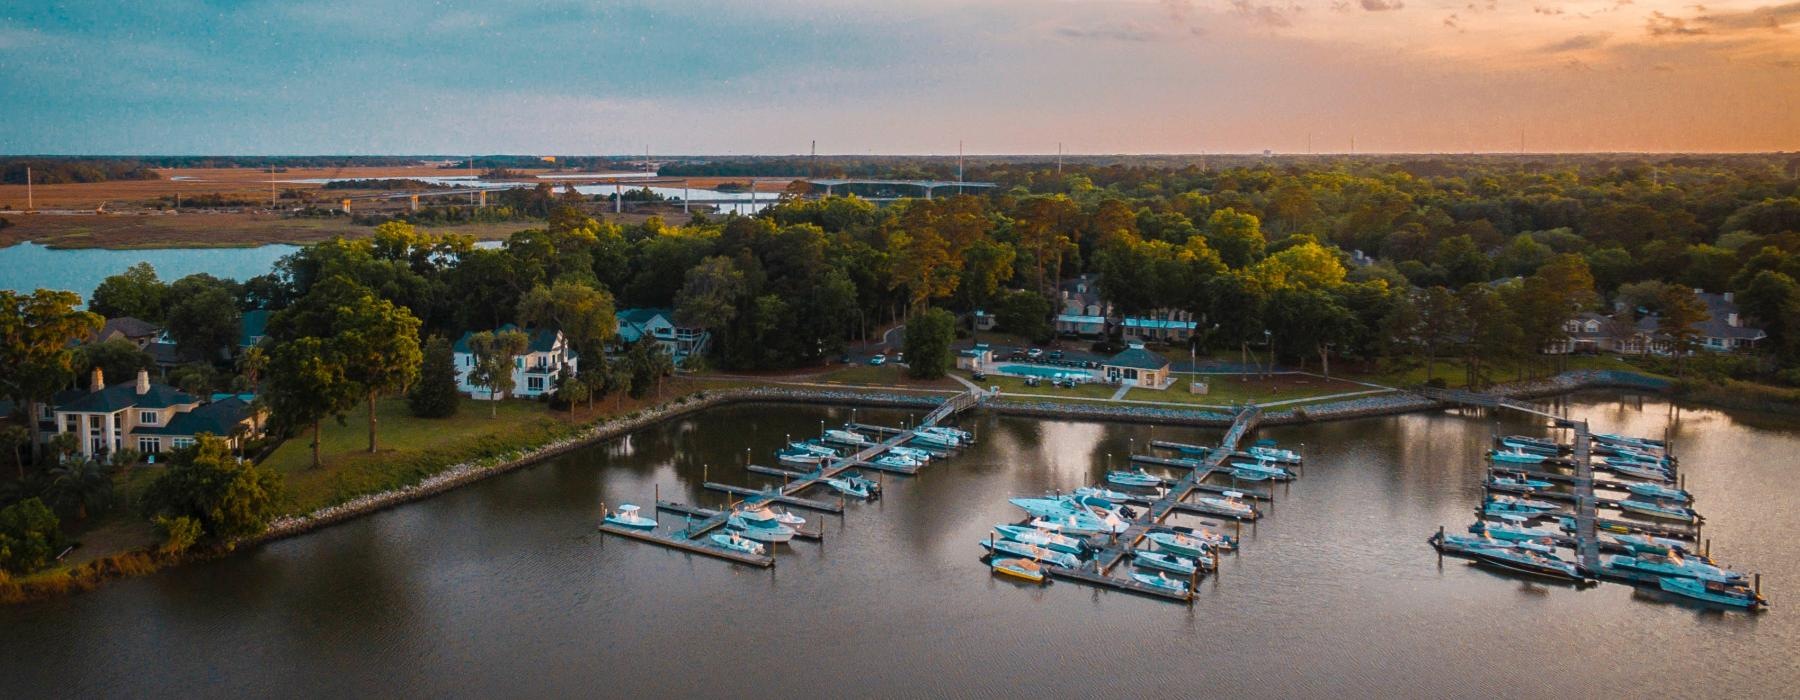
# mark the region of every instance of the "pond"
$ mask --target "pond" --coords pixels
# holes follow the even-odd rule
[[[1061,581],[1039,588],[995,577],[982,565],[978,544],[992,525],[1020,517],[1005,499],[1091,483],[1151,439],[1210,443],[1218,430],[976,415],[963,422],[982,442],[912,478],[887,477],[885,498],[824,518],[825,540],[781,545],[775,569],[752,569],[595,533],[600,505],[666,499],[714,505],[724,501],[700,482],[770,483],[736,466],[852,417],[851,409],[739,404],[668,423],[436,497],[219,560],[107,585],[90,594],[0,611],[0,688],[10,697],[156,695],[661,696],[1268,697],[1659,697],[1788,695],[1800,680],[1800,627],[1789,607],[1800,601],[1799,433],[1790,425],[1709,410],[1683,409],[1672,432],[1717,554],[1736,569],[1761,572],[1776,610],[1756,616],[1705,610],[1616,583],[1580,590],[1522,580],[1436,556],[1424,541],[1439,526],[1465,526],[1480,499],[1481,455],[1493,432],[1540,432],[1540,426],[1516,415],[1429,413],[1262,429],[1257,435],[1306,449],[1306,475],[1289,487],[1188,606]],[[1591,392],[1568,405],[1602,431],[1661,435],[1672,407],[1654,398]],[[855,420],[898,425],[920,414],[862,409]]]
[[[38,288],[72,290],[86,298],[104,278],[120,273],[140,262],[149,262],[165,282],[192,274],[203,273],[241,281],[268,272],[276,260],[297,250],[298,246],[278,244],[238,248],[187,248],[119,250],[88,248],[78,249],[53,249],[29,241],[0,248],[0,289],[28,292]]]

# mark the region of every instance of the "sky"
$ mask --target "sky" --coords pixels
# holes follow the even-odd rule
[[[0,152],[15,154],[620,154],[797,154],[816,144],[822,154],[954,154],[960,140],[968,153],[1195,153],[1729,151],[1800,150],[1800,1],[1729,0],[1699,4],[1650,0],[848,0],[430,2],[408,0],[59,2],[13,1],[0,4]]]

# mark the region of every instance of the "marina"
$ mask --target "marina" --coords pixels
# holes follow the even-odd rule
[[[1527,436],[1494,436],[1495,449],[1490,451],[1485,504],[1468,530],[1485,538],[1497,513],[1506,513],[1518,523],[1554,517],[1562,534],[1546,534],[1537,540],[1553,546],[1546,551],[1521,551],[1517,545],[1449,535],[1443,526],[1427,540],[1440,552],[1510,568],[1528,575],[1544,575],[1576,582],[1604,580],[1657,589],[1663,593],[1755,612],[1770,605],[1761,593],[1761,575],[1732,573],[1712,565],[1710,540],[1703,539],[1703,519],[1691,508],[1692,498],[1666,435],[1661,439],[1591,433],[1588,420],[1556,415],[1519,402],[1467,392],[1427,391],[1427,395],[1440,401],[1495,410],[1509,410],[1546,420],[1546,428],[1569,431],[1568,444]],[[1530,499],[1548,499],[1573,506],[1573,511],[1550,510],[1533,513],[1518,496],[1497,496],[1494,492],[1519,493]],[[1517,481],[1494,483],[1509,476],[1555,482],[1551,488],[1517,488]],[[1633,536],[1654,538],[1672,563],[1661,560]],[[1642,468],[1621,469],[1613,455],[1634,454]],[[1595,477],[1596,467],[1619,474],[1621,478]],[[1706,583],[1701,589],[1679,579],[1697,577]],[[1563,560],[1554,548],[1567,548],[1572,554],[1571,560]],[[1684,549],[1698,561],[1685,561],[1673,548]]]
[[[776,559],[767,553],[743,551],[713,539],[714,531],[726,529],[740,509],[780,504],[828,514],[841,514],[846,509],[846,496],[853,495],[866,500],[879,498],[882,482],[867,480],[856,471],[863,468],[908,475],[915,474],[923,464],[909,459],[903,463],[883,459],[899,450],[924,449],[908,446],[928,431],[953,432],[973,440],[973,435],[938,426],[940,422],[979,405],[983,395],[975,390],[948,398],[912,428],[890,428],[850,422],[842,429],[825,429],[821,421],[820,443],[846,446],[852,454],[824,458],[813,471],[804,472],[745,463],[746,472],[783,478],[783,485],[754,488],[704,480],[702,487],[740,498],[718,509],[656,499],[657,508],[689,516],[684,528],[664,533],[602,522],[600,532],[763,568],[773,567]],[[811,489],[828,486],[839,493],[836,503],[798,495]],[[822,529],[797,528],[792,535],[801,539],[822,540]],[[951,453],[940,448],[931,452],[941,457]],[[865,437],[865,432],[880,438]]]

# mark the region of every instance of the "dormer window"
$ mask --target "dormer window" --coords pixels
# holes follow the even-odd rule
[[[141,425],[156,425],[158,421],[158,413],[154,411],[140,411],[138,423]]]

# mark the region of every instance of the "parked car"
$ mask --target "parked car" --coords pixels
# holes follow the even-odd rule
[[[872,366],[878,366],[886,364],[887,359],[886,355],[882,354],[872,356],[868,361],[868,364]]]
[[[1041,358],[1043,354],[1043,350],[1039,348],[1032,348],[1027,351],[1027,357],[1034,360]]]
[[[981,381],[986,379],[986,374],[979,370],[974,370],[971,375],[973,380],[977,381]]]
[[[1032,376],[1034,377],[1026,377],[1024,380],[1025,385],[1029,387],[1034,387],[1039,386],[1041,382],[1040,382],[1039,378]]]
[[[905,363],[905,356],[904,352],[901,352],[896,355],[895,361],[901,363]]]
[[[1063,351],[1059,350],[1054,350],[1049,353],[1049,358],[1053,360],[1061,360],[1064,356]]]

